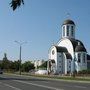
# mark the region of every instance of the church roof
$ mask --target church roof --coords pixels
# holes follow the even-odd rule
[[[69,19],[68,19],[64,21],[63,24],[64,25],[68,24],[72,24],[75,25],[74,21],[73,21]]]
[[[86,50],[84,46],[80,45],[78,45],[77,47],[76,45],[75,52],[86,52]]]
[[[69,39],[73,45],[74,51],[78,51],[81,50],[79,51],[83,51],[87,52],[82,42],[81,41],[76,39],[71,38]],[[80,46],[77,44],[80,43]],[[77,46],[77,49],[76,48]],[[75,49],[76,49],[76,50],[75,50]]]
[[[67,60],[68,59],[72,59],[72,57],[70,53],[65,53],[66,55]]]
[[[57,50],[57,52],[68,52],[66,48],[65,47],[55,46]]]

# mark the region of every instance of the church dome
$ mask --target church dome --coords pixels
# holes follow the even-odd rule
[[[77,47],[76,45],[75,52],[86,52],[86,50],[84,46],[80,45],[78,45]]]
[[[72,24],[75,25],[74,21],[73,21],[69,19],[68,19],[64,21],[63,24],[64,25],[68,24]]]

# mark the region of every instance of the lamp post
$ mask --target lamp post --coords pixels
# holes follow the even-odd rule
[[[21,60],[22,62],[21,58],[22,46],[22,45],[28,43],[26,42],[21,42],[15,41],[18,45],[19,43],[20,48],[19,57],[19,73],[21,76]]]

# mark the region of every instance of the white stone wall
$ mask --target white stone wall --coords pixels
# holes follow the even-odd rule
[[[52,46],[49,51],[49,59],[54,59],[57,67],[57,51],[55,46]],[[52,52],[54,49],[54,54],[52,54]]]
[[[63,73],[63,53],[58,52],[57,55],[57,64],[58,62],[57,67],[57,73]]]
[[[52,63],[51,67],[51,71],[53,71],[53,73],[56,73],[56,64],[54,63]]]
[[[67,72],[71,72],[71,59],[67,59]]]
[[[74,56],[73,53],[74,53],[73,46],[70,40],[66,38],[64,39],[60,39],[62,40],[58,42],[57,45],[62,47],[66,47],[68,51],[71,55],[73,57]]]
[[[56,65],[57,67],[57,51],[55,46],[52,46],[49,51],[49,60],[55,60],[55,64],[52,64],[51,69],[55,74],[57,70],[57,69]],[[52,53],[54,50],[54,54]],[[48,68],[47,67],[47,69],[48,69]]]
[[[73,46],[70,40],[66,38],[65,39],[61,39],[61,41],[59,41],[57,45],[59,46],[66,47],[68,51],[71,55],[72,57],[71,68],[71,72],[75,71],[74,70],[74,51]]]
[[[75,67],[77,71],[77,72],[82,70],[86,70],[87,68],[87,60],[86,53],[85,52],[78,52],[74,55],[76,55],[76,58]],[[80,55],[80,62],[78,62],[78,54],[80,53],[81,57]],[[83,54],[85,54],[85,62],[83,61],[84,59]]]

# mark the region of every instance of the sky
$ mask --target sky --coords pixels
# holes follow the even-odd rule
[[[64,20],[68,19],[68,18],[72,19],[75,23],[76,27],[76,39],[77,39],[81,40],[84,44],[89,54],[90,52],[90,0],[23,0],[25,1],[25,5],[23,5],[15,11],[13,13],[13,10],[11,9],[9,4],[11,0],[1,0],[0,7],[0,59],[1,61],[5,53],[7,53],[7,56],[9,60],[15,60],[19,59],[19,47],[20,45],[14,42],[17,41],[21,43],[26,42],[28,43],[22,45],[22,61],[33,60],[40,60],[42,59],[47,60],[48,58],[48,51],[51,46],[53,43],[57,43],[58,41],[61,37],[61,26]],[[67,13],[70,13],[69,17],[68,15],[67,17]]]

